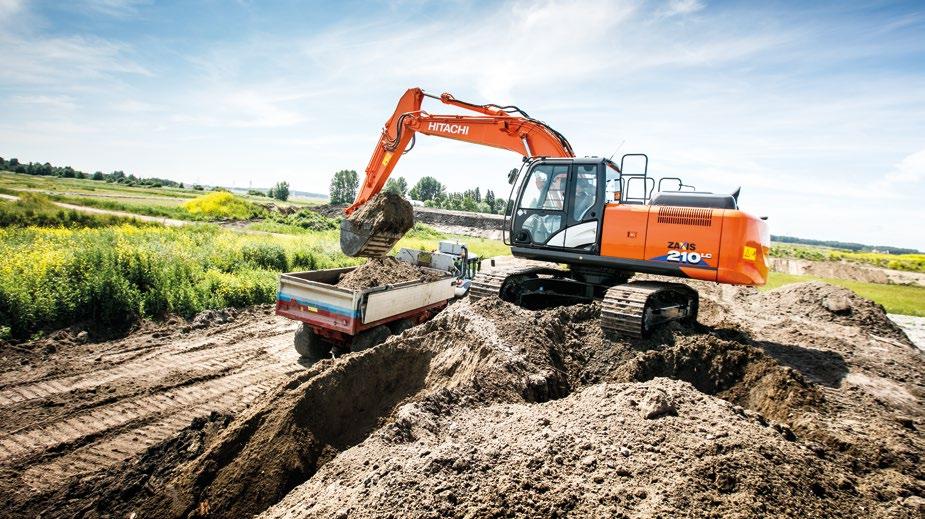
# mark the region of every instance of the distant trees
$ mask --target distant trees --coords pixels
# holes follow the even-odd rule
[[[352,202],[356,197],[359,181],[356,170],[341,170],[335,173],[330,185],[330,204],[343,204]]]
[[[483,198],[480,188],[476,188],[460,192],[452,192],[448,193],[442,192],[433,199],[425,201],[425,206],[430,207],[462,211],[487,213],[498,214],[503,214],[506,204],[505,200],[497,198],[492,190],[486,190]]]
[[[283,201],[288,200],[290,193],[289,185],[287,181],[279,182],[269,189],[269,196],[278,200]]]
[[[429,176],[425,176],[420,179],[410,191],[410,195],[412,199],[426,202],[436,199],[445,194],[445,187],[433,177]]]
[[[269,196],[268,193],[260,190],[255,189],[251,189],[248,191],[248,195],[261,197],[265,197]]]
[[[393,192],[402,196],[406,196],[408,192],[408,185],[406,179],[403,177],[399,177],[395,178],[390,178],[387,182],[384,188],[386,192]]]
[[[0,170],[5,170],[17,173],[42,176],[55,176],[63,178],[91,179],[97,181],[103,181],[131,186],[152,187],[160,187],[164,186],[179,187],[179,183],[168,179],[154,178],[143,178],[132,175],[126,175],[121,169],[108,174],[98,171],[91,174],[66,166],[62,167],[54,166],[47,162],[43,164],[35,162],[24,164],[15,158],[7,160],[0,157]]]

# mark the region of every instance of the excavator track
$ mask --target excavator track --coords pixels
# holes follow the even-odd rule
[[[471,283],[469,291],[469,296],[471,300],[477,300],[492,297],[499,297],[501,289],[507,279],[512,276],[528,274],[548,270],[548,267],[532,265],[517,264],[513,265],[501,266],[484,269],[475,276]]]
[[[699,297],[696,291],[684,284],[648,281],[636,281],[615,286],[608,289],[602,303],[601,326],[605,331],[635,338],[645,337],[657,326],[672,320],[695,321],[699,304]]]

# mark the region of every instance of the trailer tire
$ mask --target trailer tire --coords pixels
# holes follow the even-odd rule
[[[391,334],[390,329],[385,325],[380,325],[360,333],[356,336],[352,342],[350,348],[352,352],[362,351],[384,342]]]
[[[304,323],[300,323],[299,328],[296,330],[294,338],[294,345],[297,352],[302,358],[315,361],[330,357],[330,344],[323,340],[324,339],[312,331],[311,328]]]
[[[390,323],[390,328],[393,335],[398,335],[411,328],[415,326],[418,322],[413,319],[407,318]]]

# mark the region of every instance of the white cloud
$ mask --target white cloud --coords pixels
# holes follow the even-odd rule
[[[904,183],[915,183],[925,181],[925,149],[907,156],[898,164],[894,170],[887,174],[886,179],[889,184]]]
[[[11,101],[18,104],[30,106],[34,109],[36,107],[47,108],[62,111],[70,111],[76,108],[74,100],[71,96],[61,95],[17,95],[10,98]]]
[[[81,7],[104,15],[118,18],[122,18],[137,14],[139,7],[149,4],[151,0],[83,0],[74,7]]]
[[[698,0],[671,0],[664,8],[658,11],[659,16],[667,17],[691,14],[702,10],[706,6]]]

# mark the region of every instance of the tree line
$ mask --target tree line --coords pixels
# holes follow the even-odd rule
[[[483,191],[478,187],[460,192],[447,192],[446,187],[432,176],[425,176],[410,188],[405,177],[390,178],[384,187],[385,191],[397,193],[412,200],[423,202],[425,206],[430,207],[452,210],[498,214],[503,214],[506,203],[506,198],[498,198],[491,189]],[[343,204],[352,203],[356,197],[359,184],[359,176],[355,170],[342,170],[335,173],[330,186],[330,204]]]
[[[771,235],[772,242],[797,244],[827,247],[837,249],[848,250],[856,252],[878,252],[892,254],[915,254],[920,252],[916,249],[887,246],[873,246],[850,242],[843,242],[831,240],[824,240],[806,239],[788,236]]]
[[[23,174],[43,176],[54,176],[62,178],[69,178],[86,179],[116,183],[132,186],[157,187],[173,187],[184,188],[183,183],[155,177],[143,178],[118,170],[108,173],[97,171],[92,174],[75,169],[69,166],[54,166],[47,162],[43,163],[34,162],[22,163],[16,158],[6,159],[0,157],[0,170],[5,170]],[[199,190],[203,190],[202,186],[196,186]]]
[[[87,179],[95,181],[102,181],[129,186],[158,188],[163,187],[169,187],[185,189],[184,183],[162,178],[151,177],[143,178],[118,170],[107,173],[96,171],[92,174],[75,169],[69,166],[54,166],[47,162],[43,163],[34,162],[22,163],[16,158],[6,159],[0,156],[0,169],[17,173],[41,176],[53,176],[61,178]],[[248,194],[256,196],[266,196],[283,201],[287,200],[290,195],[290,188],[288,182],[282,181],[274,185],[266,192],[259,190],[250,190]],[[197,184],[190,187],[194,190],[203,191],[206,189],[201,185]]]

